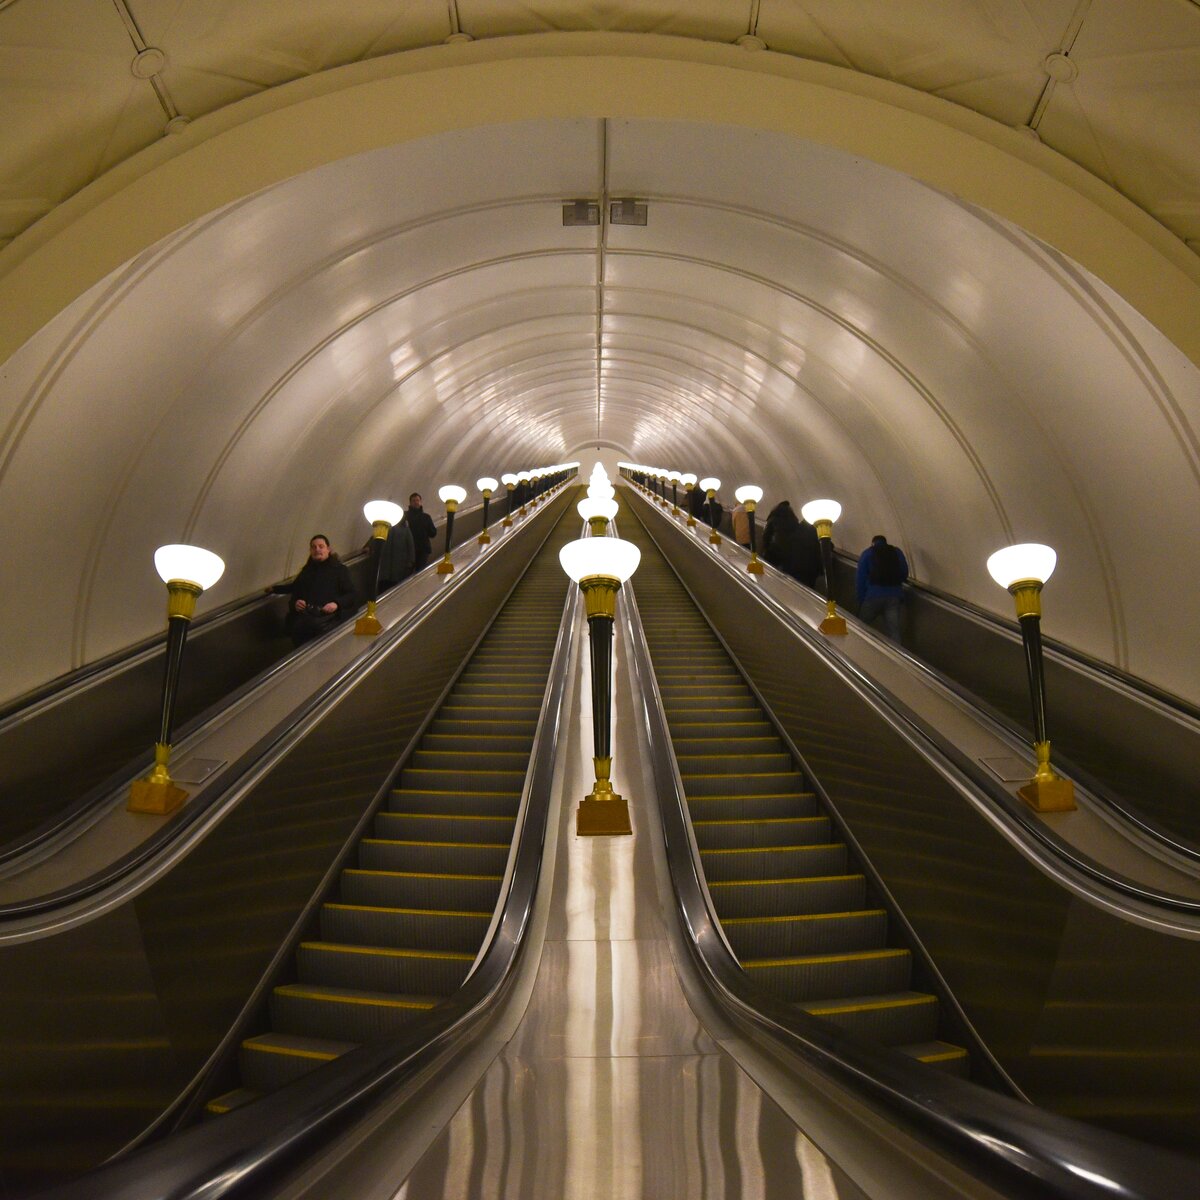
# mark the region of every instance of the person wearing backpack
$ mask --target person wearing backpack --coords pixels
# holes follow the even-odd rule
[[[859,556],[856,575],[856,589],[860,619],[869,624],[873,623],[882,615],[885,634],[894,641],[901,642],[901,608],[903,596],[903,586],[910,572],[904,553],[897,547],[889,544],[884,535],[874,535],[871,545]]]

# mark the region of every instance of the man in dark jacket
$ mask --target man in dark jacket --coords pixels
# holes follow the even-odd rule
[[[901,608],[904,582],[908,579],[909,569],[904,553],[897,547],[890,545],[884,535],[874,535],[871,545],[859,557],[856,574],[856,591],[859,607],[859,616],[865,623],[871,623],[882,615],[886,635],[898,643],[901,639]]]
[[[381,553],[379,565],[379,591],[390,589],[413,573],[415,558],[415,547],[411,531],[407,523],[403,520],[391,527]]]
[[[798,518],[787,500],[780,502],[769,514],[764,531],[763,546],[763,557],[770,563],[807,586],[814,587],[822,569],[822,563],[819,539],[814,526],[805,520]]]
[[[432,543],[436,533],[435,521],[423,510],[421,494],[413,493],[409,499],[409,504],[404,520],[413,540],[414,554],[413,571],[418,572],[427,565],[432,551]]]
[[[274,593],[291,595],[286,627],[294,643],[298,646],[330,630],[356,608],[356,597],[348,568],[332,553],[328,538],[320,533],[310,539],[310,557],[292,583],[276,585],[271,589]]]

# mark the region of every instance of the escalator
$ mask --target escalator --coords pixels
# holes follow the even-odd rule
[[[167,823],[143,819],[163,836],[121,876],[106,877],[94,893],[82,886],[61,902],[52,894],[13,908],[0,923],[0,989],[6,1017],[0,1031],[0,1194],[6,1198],[85,1170],[144,1137],[176,1127],[213,1095],[236,1091],[240,1042],[270,1033],[271,984],[280,987],[278,1032],[352,1045],[370,1030],[367,1013],[382,1032],[402,1009],[419,1024],[467,973],[491,921],[496,895],[512,888],[504,869],[525,773],[530,721],[539,718],[565,587],[554,549],[577,531],[577,518],[562,519],[570,495],[559,492],[480,554],[449,579],[429,575],[434,593],[415,614],[368,645],[318,695],[292,698],[284,723],[269,728],[231,780],[201,811],[186,807]],[[374,987],[357,969],[363,962],[435,962],[420,946],[443,933],[415,933],[415,916],[404,909],[473,914],[432,922],[471,928],[430,974]],[[323,1006],[301,991],[385,991],[394,985],[398,997],[421,996],[426,1008],[352,1003],[350,994]],[[264,1089],[299,1069],[287,1054],[274,1054],[271,1071],[246,1081]],[[323,918],[316,899],[344,865],[351,868]],[[355,1012],[359,1024],[339,1029],[316,1009]],[[539,574],[559,597],[552,613],[539,606]],[[517,587],[524,613],[495,618]],[[352,954],[343,948],[356,940],[396,954]],[[345,855],[363,834],[362,863],[350,864]],[[306,942],[298,960],[287,959],[282,948]],[[398,881],[388,892],[370,890],[381,878]],[[329,960],[357,965],[321,974]],[[535,688],[522,679],[527,669],[542,673]],[[489,644],[468,666],[486,629]],[[443,895],[440,883],[464,889]]]
[[[621,533],[643,549],[642,565],[634,585],[701,864],[724,937],[759,990],[841,1024],[833,982],[815,982],[827,951],[784,940],[798,918],[818,916],[792,900],[793,874],[764,866],[766,843],[776,841],[782,861],[830,853],[816,871],[837,877],[862,871],[875,895],[892,899],[888,933],[836,955],[875,952],[880,994],[934,992],[951,1007],[935,1040],[969,1048],[971,1078],[990,1081],[1053,1111],[1161,1146],[1190,1150],[1200,1130],[1195,1082],[1200,1064],[1200,1031],[1191,1017],[1200,969],[1194,898],[1155,895],[1099,873],[1084,877],[1069,860],[1043,867],[1044,845],[1026,847],[1019,830],[994,819],[993,808],[1010,797],[969,760],[939,758],[939,749],[884,712],[885,699],[851,672],[840,672],[820,635],[803,635],[764,603],[702,543],[672,522],[653,520],[635,503]],[[802,786],[828,797],[840,837],[812,830],[823,841],[848,841],[851,866],[840,867],[839,851],[800,850],[804,815],[799,807]],[[827,909],[852,913],[883,907],[858,891],[829,902]],[[912,949],[918,982],[906,984],[904,956],[878,951]],[[757,751],[786,756],[742,764],[723,755]],[[867,991],[849,983],[842,994],[856,1010]],[[762,896],[762,907],[736,908],[733,894]],[[713,741],[736,734],[779,738],[781,742]],[[759,700],[772,712],[770,728],[762,726]],[[734,672],[713,648],[716,644],[733,657]],[[693,600],[702,600],[703,615],[693,620]]]
[[[240,1086],[209,1101],[208,1112],[225,1113],[368,1041],[397,1036],[412,1019],[431,1010],[461,986],[480,949],[499,896],[562,612],[564,584],[555,553],[574,523],[566,519],[521,580],[441,706],[368,833],[357,845],[354,864],[341,870],[335,894],[321,905],[315,935],[300,942],[286,972],[289,980],[272,988],[269,1030],[243,1039],[239,1055]]]
[[[886,908],[869,891],[866,878],[771,722],[739,671],[641,526],[629,521],[626,535],[643,553],[635,585],[640,614],[667,718],[707,885],[725,935],[747,975],[768,991],[869,1041],[890,1046],[919,1061],[964,1075],[969,1071],[967,1049],[939,1037],[939,999],[933,992],[912,990],[913,956],[910,948],[896,942]],[[869,753],[860,768],[870,770]]]

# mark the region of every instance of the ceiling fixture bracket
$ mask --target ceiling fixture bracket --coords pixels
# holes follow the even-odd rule
[[[595,226],[600,225],[600,208],[597,202],[585,199],[563,201],[562,208],[562,222],[564,227]]]
[[[131,62],[130,69],[133,76],[140,79],[148,79],[162,72],[167,63],[167,56],[160,48],[148,47],[139,52]]]
[[[609,220],[612,225],[623,225],[646,226],[648,222],[648,204],[629,198],[613,200],[610,205]]]

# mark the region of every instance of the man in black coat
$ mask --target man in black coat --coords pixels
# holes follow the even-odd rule
[[[413,572],[418,572],[427,565],[432,551],[432,543],[436,533],[435,521],[423,510],[421,494],[413,493],[409,499],[409,504],[404,520],[412,536],[414,552]]]
[[[277,594],[289,594],[292,598],[288,608],[287,629],[295,646],[300,645],[330,630],[356,608],[357,600],[348,568],[332,553],[327,535],[317,534],[310,541],[310,557],[292,583],[276,585],[270,590]]]

